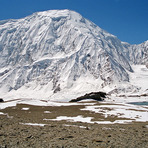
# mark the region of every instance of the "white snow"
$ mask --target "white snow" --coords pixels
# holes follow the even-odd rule
[[[86,128],[90,129],[90,127],[83,126],[73,125],[64,124],[64,126],[70,127],[74,127],[85,128],[86,130]]]
[[[10,102],[0,103],[0,109],[4,109],[8,107],[12,107],[17,105],[18,101],[12,101],[14,102]]]
[[[102,124],[126,124],[132,122],[134,120],[115,120],[114,122],[108,121],[96,121],[93,123]]]
[[[49,124],[45,124],[33,123],[19,123],[19,124],[32,126],[41,126],[42,127],[46,125],[50,125]]]
[[[42,120],[44,120],[49,121],[47,120],[53,121],[57,121],[66,120],[72,122],[83,122],[92,123],[91,120],[92,119],[94,118],[92,117],[83,117],[80,115],[81,116],[74,117],[60,116],[55,119],[46,119],[46,118]]]
[[[115,120],[114,122],[108,121],[90,121],[94,118],[92,117],[84,117],[80,115],[75,117],[60,116],[55,119],[46,119],[46,118],[42,120],[49,121],[60,121],[65,120],[69,122],[80,122],[94,124],[94,123],[101,124],[117,124],[115,123],[122,124],[129,123],[133,121],[134,120]]]
[[[65,106],[80,105],[93,105],[96,103],[85,103],[87,102],[83,103],[79,104],[80,103],[76,103],[60,102],[51,101],[43,100],[34,99],[22,98],[24,99],[19,99],[11,100],[9,103],[9,101],[1,103],[0,104],[0,109],[4,109],[8,107],[12,107],[17,105],[18,104],[25,104],[39,106]]]
[[[117,104],[113,105],[107,105],[91,106],[87,106],[83,109],[80,110],[88,110],[92,112],[99,113],[103,114],[106,119],[109,116],[117,116],[118,118],[122,118],[129,119],[129,120],[127,120],[128,123],[130,119],[132,121],[143,122],[144,122],[148,121],[148,108],[147,108],[140,106],[133,105],[127,104]],[[118,120],[120,121],[115,121],[115,123],[118,122],[122,122],[122,121]],[[124,121],[123,119],[123,122],[126,121],[125,119]]]
[[[25,108],[25,107],[20,110],[29,110],[31,108]]]
[[[95,105],[95,103],[68,103],[52,102],[48,101],[48,102],[43,101],[29,100],[23,99],[25,100],[19,100],[9,102],[1,103],[0,104],[0,109],[4,109],[4,108],[12,106],[16,106],[16,104],[29,104],[41,106],[64,106],[79,105],[83,105],[86,107],[80,110],[85,110],[96,113],[103,114],[106,119],[107,120],[107,117],[112,116],[112,117],[115,116],[119,118],[119,120],[113,121],[115,122],[106,121],[102,121],[100,118],[101,121],[90,121],[94,118],[92,117],[84,117],[80,115],[76,117],[72,117],[60,116],[55,119],[43,119],[46,120],[51,120],[55,121],[66,120],[73,122],[85,122],[89,123],[106,124],[124,123],[128,123],[133,121],[140,122],[147,122],[148,120],[148,106],[141,106],[124,103],[117,103],[115,101],[113,105],[113,102],[102,102],[101,105]],[[27,108],[22,108],[22,110],[29,110],[29,108],[25,107]],[[52,113],[49,111],[44,111],[44,113]],[[7,114],[3,114],[6,115],[9,119],[9,115]],[[120,117],[121,118],[125,118],[124,120],[120,120]],[[4,113],[0,113],[1,115]],[[118,101],[120,102],[122,100]]]
[[[3,115],[8,116],[6,117],[12,119],[13,117],[14,116],[9,116],[9,114],[7,113],[0,112],[0,115]]]
[[[130,75],[130,84],[141,88],[143,92],[144,91],[147,89],[148,89],[148,67],[147,69],[145,65],[132,65],[132,67],[134,71],[134,73],[129,73]]]
[[[0,112],[0,115],[6,115],[2,112]]]
[[[44,113],[52,113],[49,111],[44,111]]]

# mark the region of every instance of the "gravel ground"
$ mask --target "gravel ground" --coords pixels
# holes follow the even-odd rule
[[[43,107],[20,104],[15,107],[10,107],[0,111],[4,113],[4,115],[0,115],[0,148],[74,148],[81,148],[85,147],[90,148],[134,148],[148,148],[148,127],[147,129],[148,122],[141,123],[121,124],[116,124],[104,125],[83,123],[79,122],[58,121],[48,121],[42,120],[45,118],[54,119],[58,116],[69,116],[73,117],[78,115],[82,115],[85,117],[92,116],[96,119],[108,120],[113,121],[117,119],[117,117],[109,117],[106,119],[100,114],[94,114],[87,111],[80,111],[80,109],[85,107],[83,105],[62,107]],[[44,124],[43,126],[23,125],[26,123],[32,123]],[[46,111],[50,111],[52,113],[43,113]]]

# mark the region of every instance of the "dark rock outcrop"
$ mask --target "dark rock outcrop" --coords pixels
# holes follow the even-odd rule
[[[53,92],[56,93],[61,90],[60,85],[58,85]]]
[[[5,101],[1,98],[0,97],[0,102],[4,102]]]
[[[88,99],[92,99],[98,101],[103,101],[104,99],[102,98],[105,98],[107,94],[104,92],[91,92],[93,93],[86,94],[83,96],[79,97],[75,99],[73,99],[69,102],[76,102]]]

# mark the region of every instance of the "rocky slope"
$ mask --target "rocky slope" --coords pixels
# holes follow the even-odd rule
[[[0,21],[0,90],[1,94],[5,94],[9,92],[11,95],[17,93],[20,98],[22,94],[25,94],[21,97],[40,97],[51,98],[56,94],[62,98],[68,98],[65,94],[69,95],[78,93],[94,91],[101,89],[111,84],[115,84],[121,82],[129,82],[130,80],[129,73],[134,72],[130,64],[147,64],[147,42],[137,45],[130,45],[126,43],[123,43],[113,35],[103,30],[90,21],[84,18],[79,14],[73,11],[67,10],[53,10],[51,11],[47,11],[35,13],[30,16],[23,18],[24,19]]]

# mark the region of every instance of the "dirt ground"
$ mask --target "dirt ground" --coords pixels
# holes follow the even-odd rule
[[[91,124],[79,122],[60,121],[56,121],[44,120],[42,119],[54,119],[59,116],[67,116],[74,117],[80,115],[84,117],[94,117],[93,121],[94,120],[105,120],[114,121],[118,119],[117,117],[111,117],[105,118],[101,114],[97,114],[87,111],[83,111],[79,109],[86,107],[82,105],[70,106],[52,107],[24,105],[25,104],[19,104],[16,106],[7,108],[0,111],[5,114],[0,114],[0,148],[85,148],[83,147],[90,148],[148,148],[148,127],[147,129],[148,122],[135,123],[127,124],[100,124],[102,125],[96,124]],[[32,123],[45,124],[44,126],[40,126],[24,125],[27,123]],[[22,110],[22,108],[29,108],[29,110]],[[45,113],[45,111],[49,111],[52,113]]]

